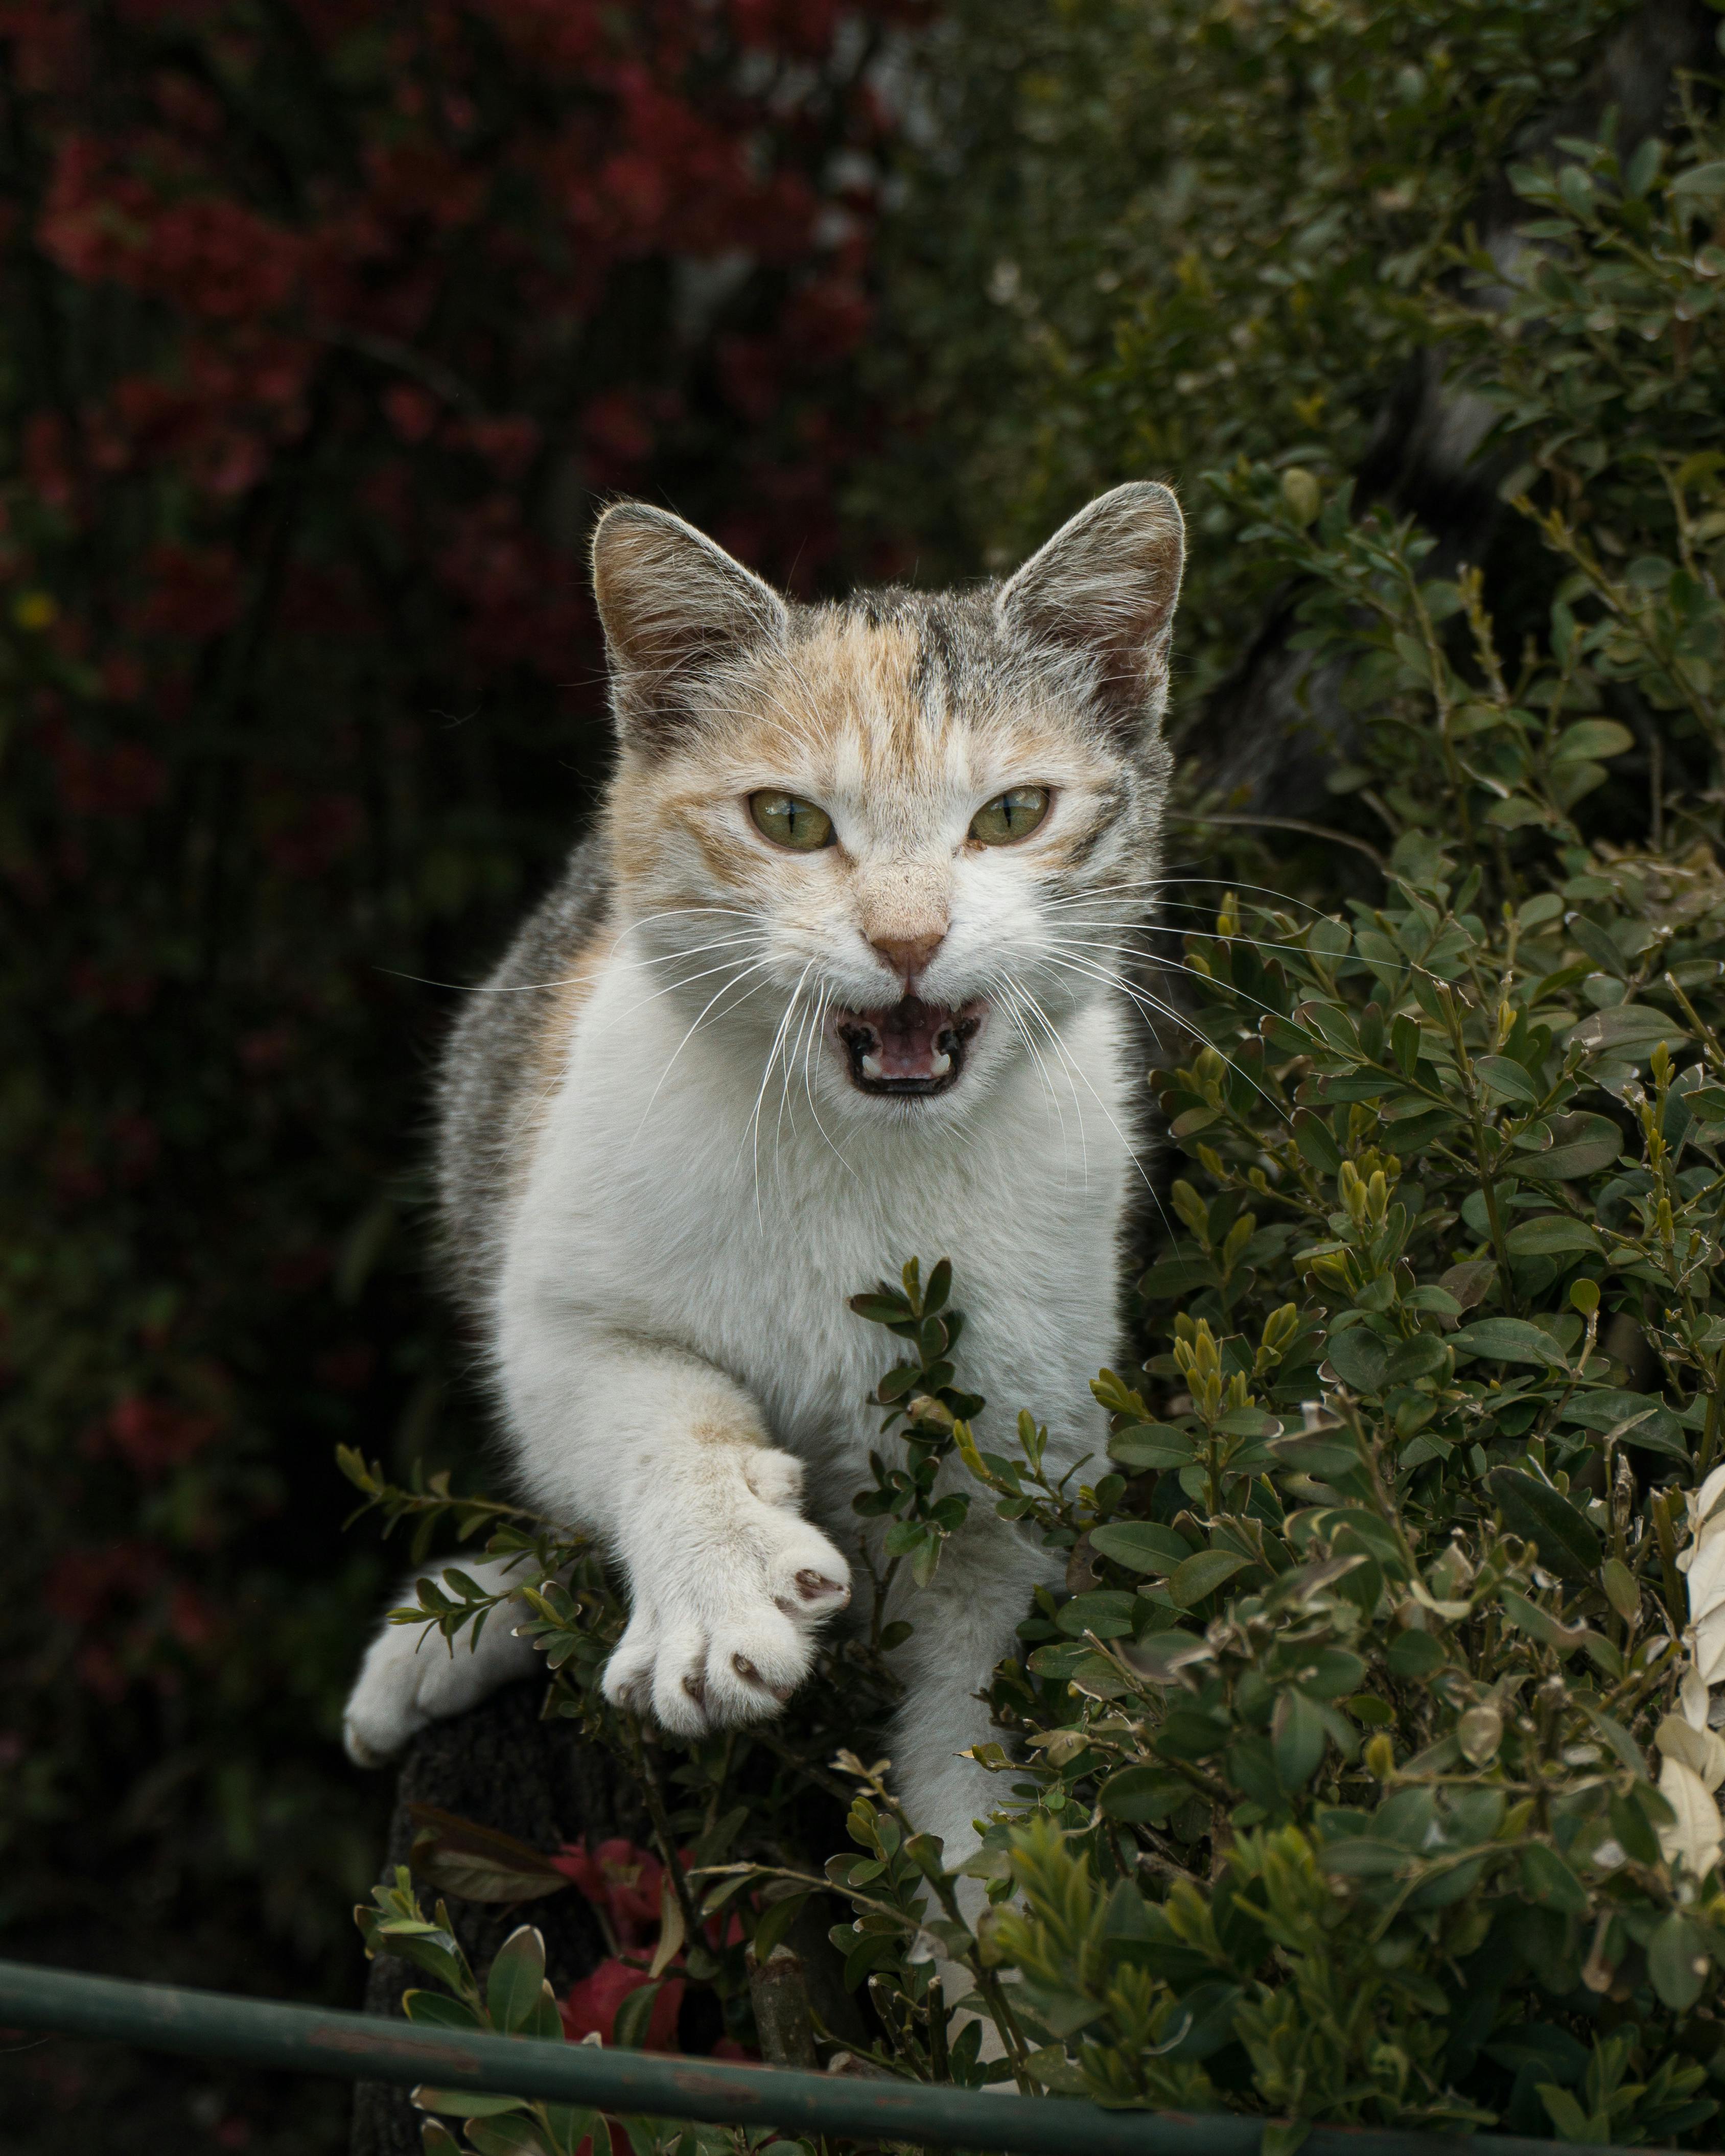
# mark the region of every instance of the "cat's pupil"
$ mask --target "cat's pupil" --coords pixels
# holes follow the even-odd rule
[[[831,843],[834,835],[830,817],[815,804],[778,791],[763,790],[749,797],[750,813],[757,829],[775,844],[793,850],[816,850]]]
[[[1049,799],[1048,789],[1039,787],[1024,787],[1009,789],[984,805],[972,822],[970,834],[978,843],[999,845],[1026,836],[1039,825],[1046,814]]]

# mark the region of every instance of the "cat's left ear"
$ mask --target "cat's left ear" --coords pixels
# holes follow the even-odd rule
[[[704,534],[670,512],[644,503],[623,502],[608,508],[596,526],[592,549],[594,589],[610,660],[614,704],[620,731],[648,748],[663,749],[697,721],[701,683],[716,667],[755,647],[785,639],[788,626],[788,608],[772,588]]]
[[[1090,692],[1111,732],[1131,741],[1158,722],[1165,703],[1172,630],[1184,558],[1184,525],[1174,494],[1158,483],[1140,482],[1122,485],[1097,498],[1065,525],[1012,577],[998,595],[997,608],[1004,626],[1029,640],[1091,661]]]

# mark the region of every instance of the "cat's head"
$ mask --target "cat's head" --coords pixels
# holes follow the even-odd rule
[[[623,503],[601,518],[593,546],[596,592],[608,642],[620,755],[607,803],[609,850],[624,932],[693,1024],[735,1045],[770,1086],[776,1070],[851,1115],[879,1121],[962,1113],[1012,1068],[1058,1061],[1064,1028],[1118,992],[1127,928],[1147,910],[1169,758],[1160,731],[1184,541],[1180,511],[1168,489],[1148,482],[1119,487],[1090,504],[1004,584],[933,595],[894,588],[811,607],[787,602],[704,536],[667,511]]]

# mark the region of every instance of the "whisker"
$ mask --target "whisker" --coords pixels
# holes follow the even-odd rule
[[[826,1131],[813,1096],[810,1065],[813,1051],[824,1028],[825,1014],[831,1005],[832,990],[823,988],[816,1025],[811,1030],[803,1060],[803,1084],[805,1095],[817,1129],[829,1147],[855,1180],[860,1180],[851,1165]]]
[[[1215,986],[1213,977],[1202,973],[1189,963],[1167,957],[1146,958],[1126,947],[1089,942],[1060,944],[1059,948],[1091,953],[1109,951],[1127,957],[1137,957],[1162,972],[1176,972],[1209,985]],[[1274,1007],[1230,983],[1222,984],[1235,998],[1263,1012],[1280,1014]]]
[[[703,968],[680,979],[662,983],[646,995],[639,998],[619,1014],[619,1024],[655,1001],[675,993],[699,982],[729,970],[732,962],[722,962],[711,968]],[[766,950],[764,937],[758,947]]]
[[[794,1014],[803,984],[815,962],[812,958],[807,962],[791,992],[769,1048],[761,1083],[743,1137],[752,1141],[753,1185],[758,1219],[761,1215],[758,1142],[760,1114],[765,1095]]]
[[[1029,1055],[1034,1060],[1055,1111],[1062,1136],[1063,1152],[1070,1173],[1070,1147],[1063,1111],[1051,1079],[1024,1013],[1024,1005],[1029,998],[1018,983],[1002,980],[1009,998],[1009,1011]],[[1081,1106],[1071,1079],[1063,1070],[1072,1093],[1079,1126],[1081,1169],[1085,1188],[1088,1188],[1088,1148]]]
[[[674,1065],[690,1040],[721,998],[752,973],[766,972],[770,960],[760,960],[735,973],[709,1000],[685,1034],[666,1064],[644,1110],[634,1135],[638,1137]],[[769,984],[763,979],[744,997],[738,999],[739,1004]]]
[[[1128,997],[1143,1010],[1154,1013],[1203,1041],[1221,1056],[1225,1066],[1243,1078],[1280,1116],[1286,1113],[1285,1105],[1276,1099],[1250,1074],[1204,1036],[1189,1017],[1145,991],[1138,990],[1109,969],[1050,954],[1046,963],[1076,972]]]

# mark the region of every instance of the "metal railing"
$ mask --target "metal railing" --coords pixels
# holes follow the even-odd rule
[[[346,2012],[0,1962],[0,2027],[102,2038],[150,2049],[346,2079],[511,2094],[623,2114],[642,2114],[860,2140],[1013,2152],[1013,2156],[1259,2156],[1263,2120],[1232,2114],[1193,2115],[1107,2109],[1086,2102],[818,2073],[460,2031]],[[1315,2128],[1301,2146],[1303,2156],[1558,2156],[1550,2140],[1417,2133],[1404,2129]],[[1569,2143],[1561,2156],[1604,2156],[1605,2153]]]

